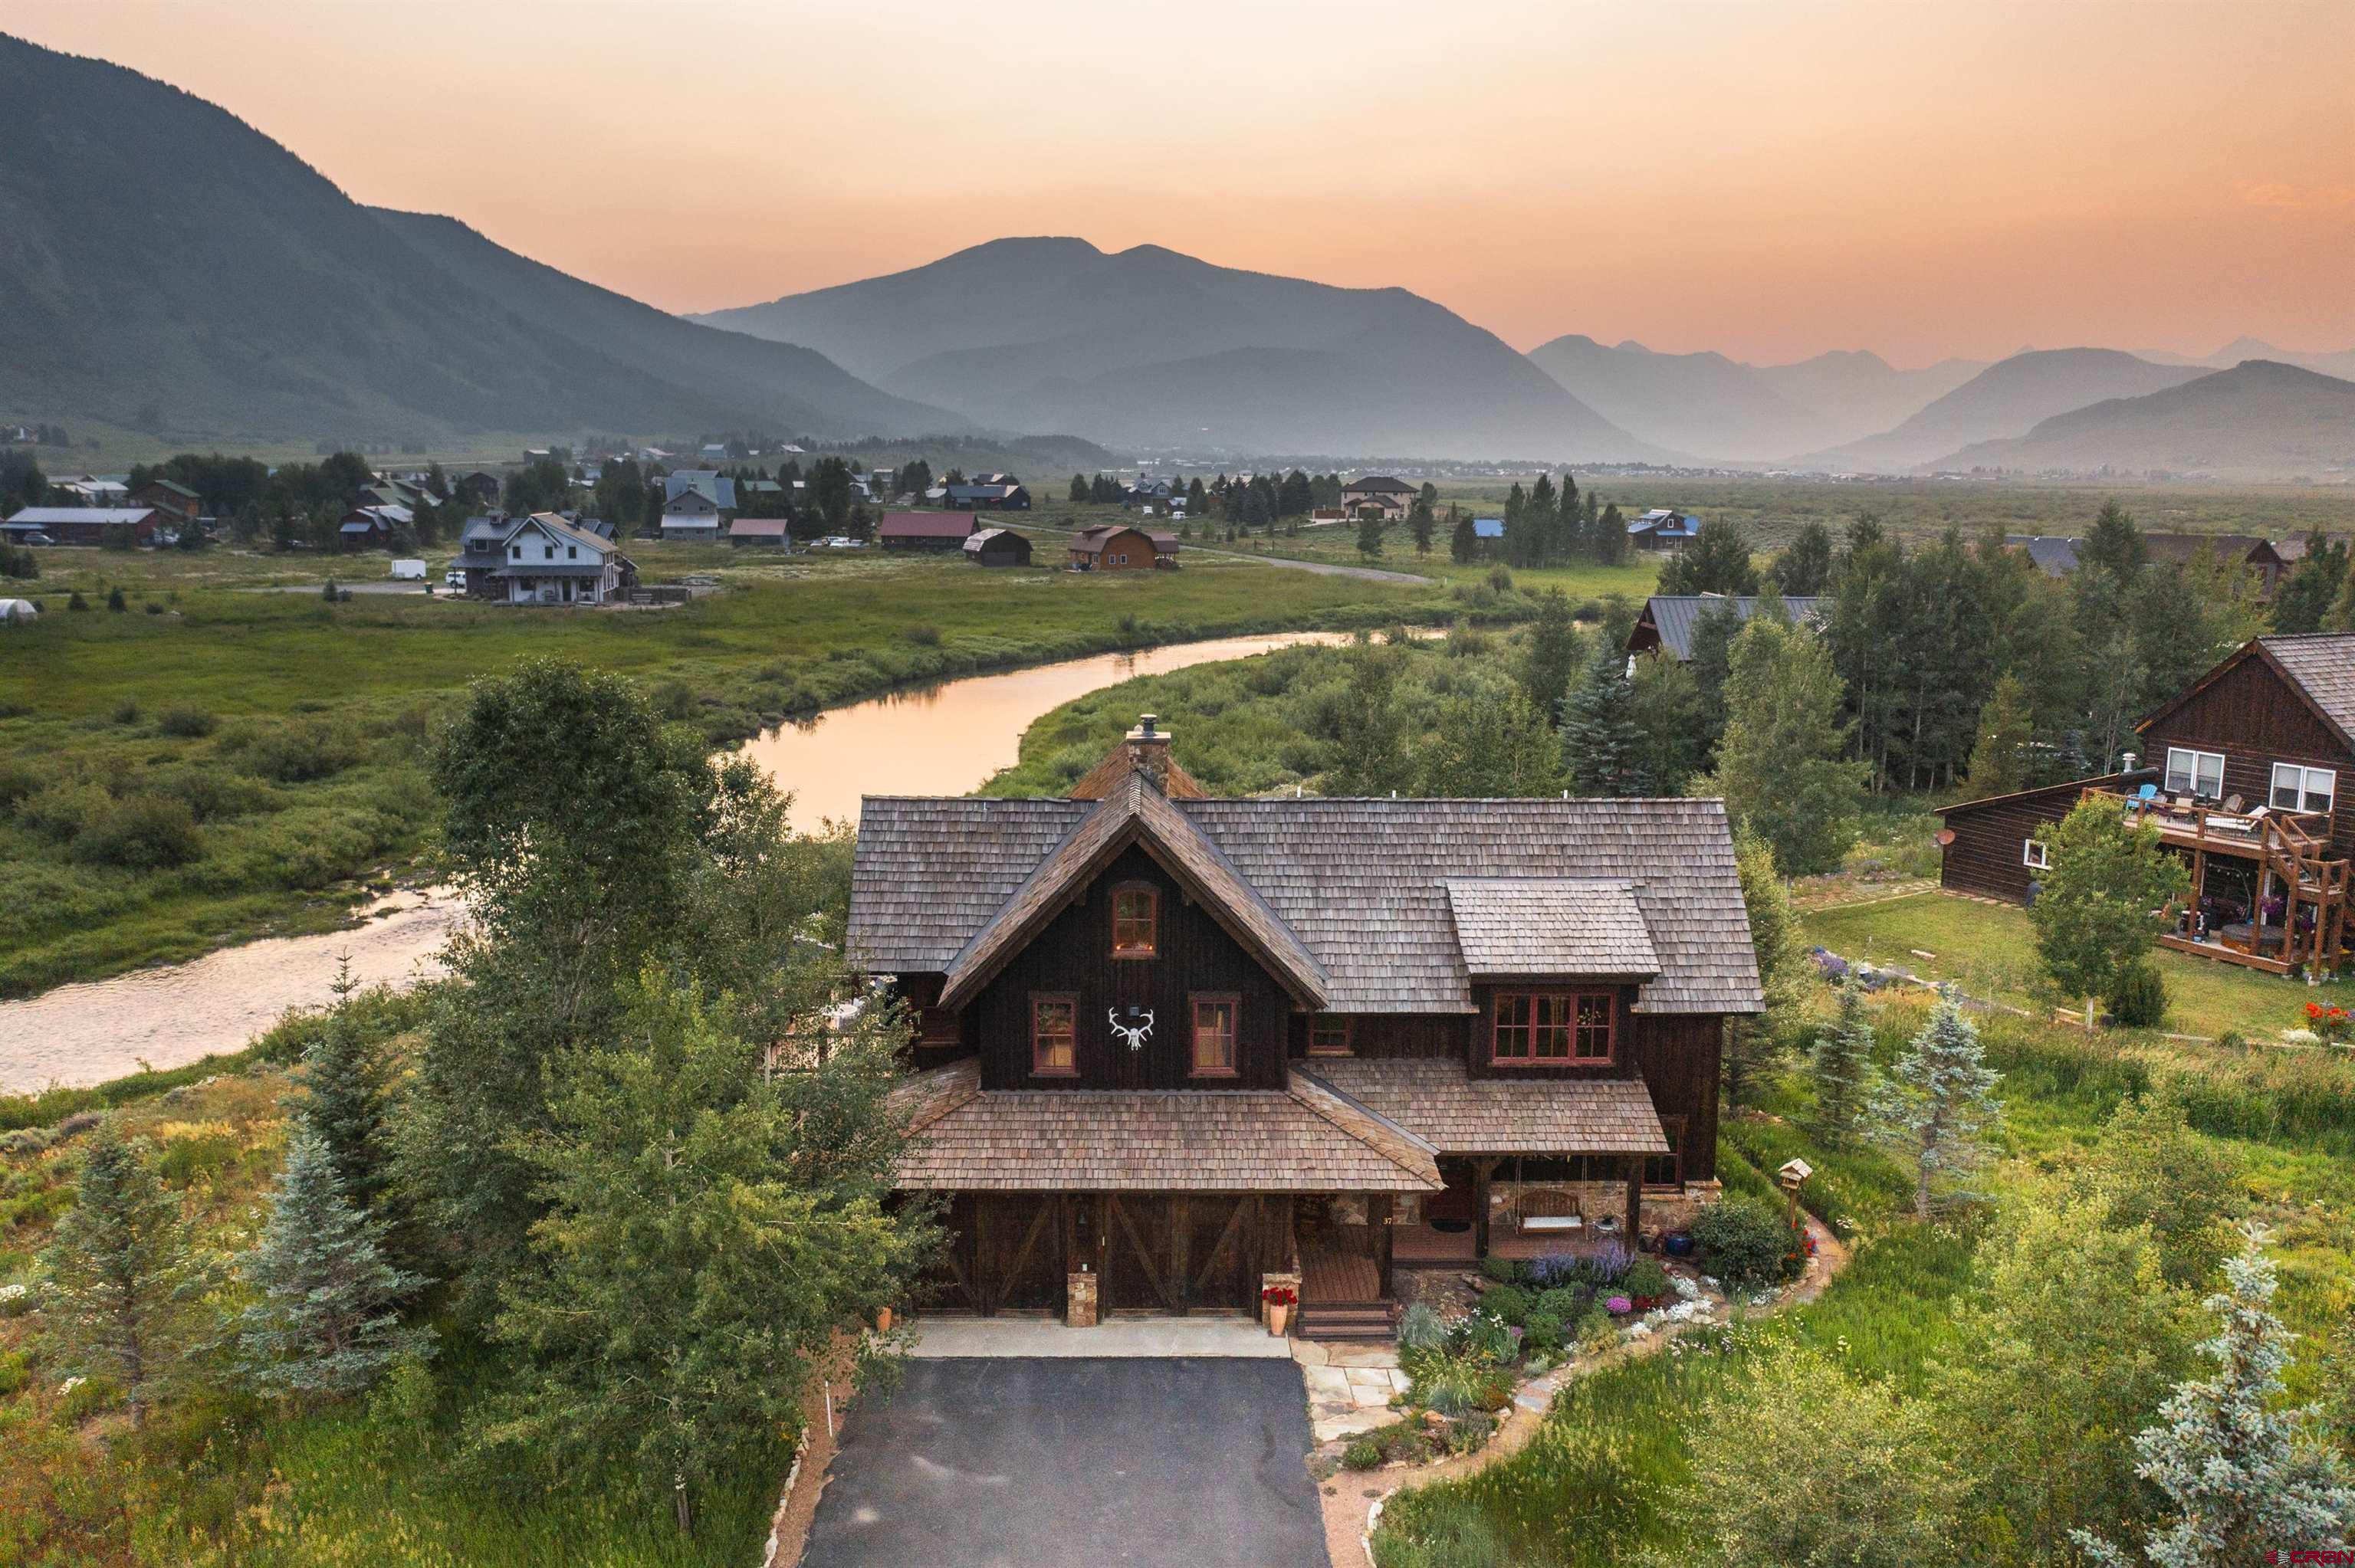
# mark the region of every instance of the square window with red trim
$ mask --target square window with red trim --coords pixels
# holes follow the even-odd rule
[[[1131,885],[1115,888],[1112,894],[1113,928],[1112,956],[1116,959],[1151,959],[1157,950],[1157,890],[1148,885]]]
[[[1587,1065],[1610,1063],[1614,1057],[1616,1001],[1611,992],[1499,991],[1493,1001],[1492,1061],[1501,1064]]]

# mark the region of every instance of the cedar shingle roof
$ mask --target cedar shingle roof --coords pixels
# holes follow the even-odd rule
[[[1314,799],[1157,800],[1158,811],[1184,820],[1311,957],[1323,977],[1327,1011],[1355,1012],[1470,1012],[1473,1001],[1445,886],[1450,879],[1515,878],[1601,879],[1631,883],[1660,968],[1638,992],[1637,1011],[1666,1013],[1758,1012],[1763,1001],[1722,802],[1700,800],[1372,800]],[[962,950],[1096,805],[1085,800],[868,798],[862,805],[848,938],[870,970],[892,973],[946,973]]]
[[[911,1110],[915,1137],[897,1172],[904,1188],[965,1191],[1429,1192],[1442,1187],[1432,1146],[1296,1073],[1283,1091],[982,1091],[976,1065],[970,1060],[912,1078],[893,1091],[895,1102]]]
[[[2310,634],[2267,636],[2258,640],[2281,668],[2299,685],[2317,708],[2346,736],[2355,736],[2355,633],[2314,633]]]
[[[1659,963],[1631,883],[1589,879],[1449,879],[1445,885],[1460,951],[1467,974],[1475,978],[1549,975],[1651,978],[1659,974]]]
[[[1130,844],[1140,844],[1193,893],[1209,912],[1305,1005],[1322,1009],[1326,1001],[1325,978],[1314,956],[1187,817],[1141,775],[1132,772],[1089,811],[1041,861],[1022,885],[960,948],[949,965],[939,1005],[960,1008],[1059,911],[1066,895],[1082,886]]]
[[[1666,1153],[1668,1141],[1645,1084],[1640,1079],[1470,1079],[1461,1060],[1450,1058],[1372,1059],[1317,1058],[1305,1071],[1368,1110],[1414,1133],[1444,1154],[1518,1153]]]

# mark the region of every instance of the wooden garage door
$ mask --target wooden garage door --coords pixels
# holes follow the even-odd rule
[[[1182,1311],[1197,1308],[1253,1310],[1257,1279],[1258,1204],[1251,1195],[1123,1194],[1105,1195],[1105,1259],[1101,1287],[1105,1308]]]

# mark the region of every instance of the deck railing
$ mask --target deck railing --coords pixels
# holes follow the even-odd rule
[[[2264,805],[2243,811],[2227,811],[2220,806],[2196,801],[2182,804],[2164,794],[2145,798],[2111,788],[2089,786],[2084,795],[2107,800],[2158,827],[2163,833],[2254,853],[2261,853],[2274,835],[2266,831],[2269,824],[2279,832],[2280,850],[2300,859],[2319,855],[2328,848],[2328,813],[2291,811]]]

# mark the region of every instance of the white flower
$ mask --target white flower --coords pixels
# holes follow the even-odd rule
[[[22,1283],[12,1283],[5,1286],[0,1286],[0,1304],[13,1303],[22,1300],[29,1295],[28,1287]]]
[[[67,1379],[59,1386],[60,1395],[70,1393],[86,1381],[84,1377],[77,1375]]]

